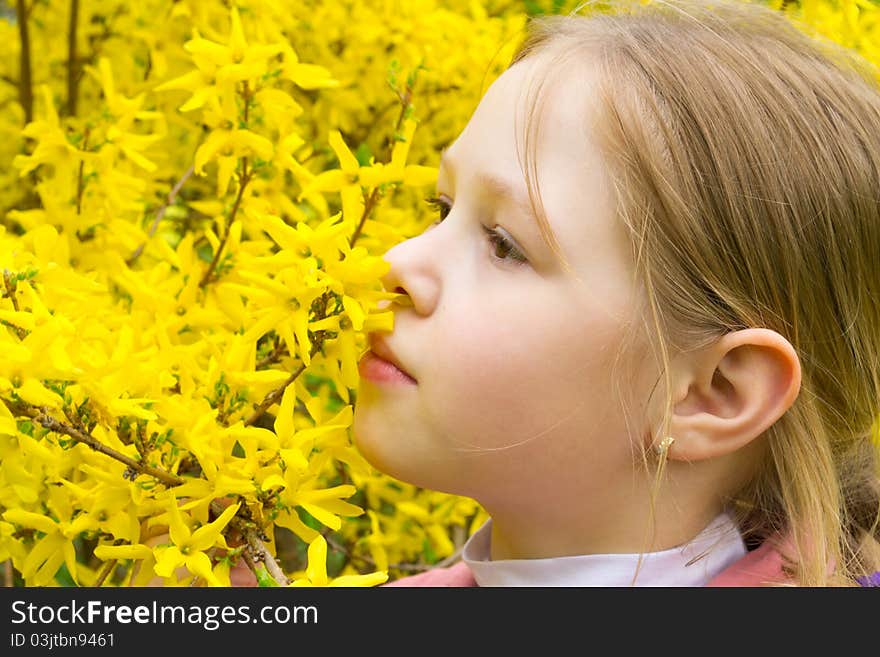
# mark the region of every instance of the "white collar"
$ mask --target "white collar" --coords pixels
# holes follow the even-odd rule
[[[599,586],[603,587],[630,586],[639,558],[639,554],[598,554],[532,559],[490,560],[490,549],[492,520],[488,519],[468,540],[463,547],[462,558],[472,572],[479,586],[539,586],[556,587]],[[747,551],[738,528],[727,513],[722,513],[692,540],[681,546],[657,552],[644,554],[635,586],[703,586],[727,566],[745,555]]]

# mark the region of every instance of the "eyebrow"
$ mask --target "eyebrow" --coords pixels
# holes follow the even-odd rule
[[[491,196],[510,200],[517,209],[526,217],[532,220],[534,225],[537,225],[537,220],[531,203],[527,195],[523,195],[515,191],[506,181],[485,172],[478,172],[475,176],[477,185],[486,190]],[[447,154],[447,147],[441,150],[440,165],[442,166],[451,167]]]

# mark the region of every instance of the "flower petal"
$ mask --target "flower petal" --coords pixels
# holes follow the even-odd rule
[[[190,541],[191,535],[191,531],[183,519],[178,506],[176,498],[172,498],[169,514],[169,533],[173,543],[178,546],[182,547]]]
[[[193,533],[192,538],[189,544],[191,549],[200,551],[205,550],[214,545],[220,537],[222,531],[231,520],[242,504],[240,502],[233,505],[229,505],[216,520],[199,528]],[[225,548],[225,539],[222,544]]]
[[[151,548],[142,544],[134,544],[130,545],[101,545],[96,547],[93,554],[100,559],[104,560],[119,559],[145,559],[151,557],[153,553]]]
[[[375,572],[375,573],[356,575],[346,575],[335,578],[329,584],[330,587],[372,587],[384,583],[388,578],[387,572]]]
[[[196,552],[186,557],[186,566],[190,572],[204,579],[213,586],[220,586],[222,585],[213,572],[210,559],[204,552]]]
[[[186,558],[175,545],[164,548],[158,548],[154,550],[157,558],[154,570],[156,574],[163,577],[170,577],[176,568],[185,563]]]
[[[357,158],[353,155],[344,141],[338,129],[330,131],[328,140],[331,147],[339,160],[341,170],[348,172],[357,172],[359,165]]]
[[[307,576],[312,584],[318,586],[326,586],[328,582],[328,578],[326,569],[327,543],[323,536],[319,535],[310,543],[308,550],[308,557]]]

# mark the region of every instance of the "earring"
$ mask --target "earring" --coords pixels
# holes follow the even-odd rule
[[[656,454],[661,456],[667,453],[669,449],[675,440],[672,436],[665,436],[659,443],[654,446],[654,450]]]

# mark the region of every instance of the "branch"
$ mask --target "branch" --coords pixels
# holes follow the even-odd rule
[[[20,42],[20,57],[19,100],[24,112],[24,122],[28,125],[33,119],[33,98],[31,64],[31,54],[28,24],[29,12],[25,5],[25,0],[16,0],[16,11]]]
[[[248,157],[242,157],[241,162],[241,173],[239,176],[239,186],[238,193],[231,212],[226,224],[226,229],[217,250],[207,271],[199,283],[199,287],[204,287],[210,280],[214,270],[218,264],[228,238],[232,224],[239,209],[243,196],[246,187],[251,178],[251,172],[248,171]],[[244,102],[243,113],[243,123],[246,130],[248,125],[249,109],[251,94],[247,80],[245,80],[242,87],[241,96]]]
[[[160,222],[167,210],[174,201],[185,183],[190,178],[194,171],[194,166],[191,166],[183,175],[174,186],[167,196],[166,201],[159,209],[150,227],[147,238],[125,262],[130,267],[142,253],[148,241],[152,238],[156,231]]]
[[[253,412],[244,422],[244,426],[250,426],[256,423],[263,414],[274,404],[280,401],[287,387],[304,371],[306,366],[303,362],[288,378],[283,384],[266,395],[262,402],[257,406]],[[323,346],[323,332],[319,332],[321,335],[314,340],[310,352],[310,357],[313,358],[320,352]],[[321,313],[317,320],[323,319],[325,313]]]
[[[14,415],[27,415],[49,430],[67,435],[99,452],[122,462],[135,471],[153,476],[172,487],[183,484],[184,480],[178,476],[136,461],[102,444],[93,437],[71,426],[62,423],[48,415],[44,411],[23,403],[10,402],[6,399],[0,398]],[[246,560],[251,570],[255,570],[255,562],[263,562],[274,579],[281,585],[286,586],[289,580],[266,547],[259,535],[245,520],[236,516],[228,523],[246,539],[250,561]],[[115,565],[115,559],[112,566],[106,565],[99,576],[99,583],[95,585],[99,587]],[[212,509],[218,516],[223,512],[224,506],[215,500],[211,504]]]
[[[364,209],[358,224],[350,240],[349,246],[353,248],[355,243],[359,237],[367,219],[379,201],[380,197],[379,187],[376,187],[365,200]]]
[[[458,561],[461,555],[461,548],[459,548],[449,556],[434,564],[415,564],[405,563],[389,564],[388,569],[395,569],[405,572],[422,572],[451,565]],[[348,559],[358,560],[371,568],[378,569],[378,567],[374,560],[368,556],[352,554],[345,546],[337,542],[328,535],[324,535],[325,539],[330,546],[336,550],[345,554]]]
[[[104,563],[104,564],[99,573],[93,586],[97,588],[102,586],[105,581],[114,571],[119,561],[118,559],[112,559]],[[123,544],[125,541],[122,539],[117,539],[113,541],[113,545],[116,546]]]
[[[252,413],[244,422],[244,426],[250,426],[256,423],[268,409],[282,398],[285,390],[305,369],[305,364],[301,364],[288,378],[281,386],[267,394],[263,400],[255,409]]]
[[[209,267],[200,282],[198,287],[204,287],[211,279],[214,271],[221,257],[233,223],[240,206],[246,186],[250,180],[250,175],[248,171],[248,161],[246,157],[242,159],[242,172],[239,178],[239,187],[237,196],[230,214],[227,220],[225,232]]]
[[[52,417],[43,409],[38,409],[28,404],[13,402],[0,398],[13,414],[28,416],[50,431],[66,435],[81,443],[85,444],[93,449],[127,465],[133,471],[152,476],[169,486],[176,486],[184,483],[184,479],[176,475],[133,459],[103,444],[92,436],[72,426],[63,423]]]
[[[269,573],[280,586],[287,586],[290,582],[275,559],[266,547],[262,539],[254,528],[245,520],[235,515],[228,524],[238,531],[247,543],[243,555],[250,570],[255,573],[259,562],[263,562]],[[215,515],[221,515],[225,509],[224,505],[214,500],[211,504],[211,508]]]
[[[112,559],[106,563],[100,572],[95,582],[94,587],[101,587],[106,579],[115,568],[118,562],[118,559]]]
[[[83,182],[84,178],[84,166],[85,160],[81,158],[78,169],[76,203],[76,212],[77,216],[81,215],[82,202],[82,198],[84,190],[84,186]],[[90,132],[90,128],[86,127],[83,138],[82,151],[86,151],[88,147],[88,140]]]
[[[15,295],[17,286],[17,282],[13,278],[11,272],[4,269],[4,282],[6,291],[0,298],[10,298],[15,311],[19,311],[17,299]],[[28,336],[28,331],[7,321],[6,323],[15,331],[20,340],[24,340]]]
[[[279,362],[280,358],[287,354],[287,346],[276,337],[274,346],[272,351],[263,358],[258,361],[255,366],[255,370],[261,370],[272,364]]]
[[[77,53],[77,36],[78,18],[79,0],[71,0],[70,5],[70,14],[68,34],[67,88],[67,116],[76,116],[78,88]]]
[[[357,226],[350,240],[349,245],[352,248],[359,237],[366,221],[381,198],[380,188],[376,186],[365,200],[364,210]],[[407,80],[406,88],[403,94],[398,93],[398,97],[401,104],[401,108],[395,126],[394,135],[398,134],[407,112],[411,106],[413,87],[410,80]],[[395,139],[393,138],[389,141],[386,162],[390,162],[392,156]]]

